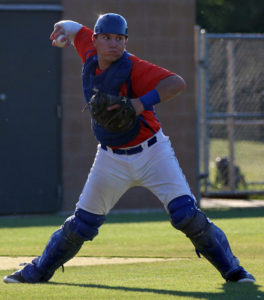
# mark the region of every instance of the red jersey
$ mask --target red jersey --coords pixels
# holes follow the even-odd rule
[[[138,98],[144,95],[154,89],[159,82],[161,80],[167,77],[175,74],[165,69],[153,64],[146,61],[140,59],[134,55],[130,54],[129,58],[132,63],[132,68],[130,77],[133,95],[133,98]],[[148,111],[143,111],[141,115],[151,128],[151,129],[144,125],[141,120],[141,125],[140,130],[137,136],[127,144],[117,147],[111,147],[114,148],[122,148],[131,147],[143,142],[144,141],[149,138],[161,128],[161,125],[155,114],[155,111],[146,110]],[[96,54],[96,49],[94,46],[92,41],[93,31],[87,27],[83,26],[77,34],[74,41],[74,45],[76,50],[84,63],[91,56]],[[125,83],[121,86],[120,95],[126,95],[126,85]],[[100,72],[98,69],[97,71],[98,75]]]

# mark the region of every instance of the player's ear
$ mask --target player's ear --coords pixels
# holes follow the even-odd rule
[[[128,38],[126,36],[125,41],[125,49],[126,47],[128,42]]]
[[[94,35],[93,34],[92,39],[93,44],[95,47],[96,36]]]

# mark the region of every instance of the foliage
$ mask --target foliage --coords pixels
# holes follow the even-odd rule
[[[203,28],[208,32],[213,33],[264,33],[264,1],[256,0],[247,1],[233,0],[196,0],[196,23]]]

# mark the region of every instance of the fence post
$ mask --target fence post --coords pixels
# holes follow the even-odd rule
[[[200,26],[195,26],[194,29],[194,43],[195,47],[194,58],[196,69],[196,100],[197,122],[197,174],[197,193],[196,198],[198,207],[200,207],[201,197],[201,175],[200,177],[201,171],[201,145],[202,147],[201,138],[201,85],[201,64],[200,66],[201,58],[201,37],[200,30],[201,30]]]
[[[201,31],[201,58],[203,62],[203,66],[201,90],[201,139],[203,146],[203,165],[205,188],[205,192],[204,190],[205,196],[208,192],[208,185],[210,184],[209,179],[209,149],[210,145],[208,121],[209,106],[208,85],[208,48],[207,33],[203,28]]]
[[[226,47],[227,53],[227,93],[228,105],[227,110],[229,117],[228,115],[227,122],[228,136],[229,152],[229,156],[228,177],[229,187],[232,192],[236,191],[235,190],[234,169],[234,163],[235,159],[234,152],[234,114],[235,110],[234,105],[234,90],[235,92],[234,83],[234,44],[233,40],[229,40]]]

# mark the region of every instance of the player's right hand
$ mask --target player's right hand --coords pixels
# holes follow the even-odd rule
[[[63,20],[56,23],[55,23],[53,32],[51,33],[50,38],[53,42],[52,43],[53,46],[58,46],[58,43],[56,44],[57,39],[61,36],[60,40],[60,44],[61,43],[65,42],[65,46],[61,44],[59,47],[67,47],[72,43],[73,43],[75,37],[77,33],[83,26],[82,24],[69,20]]]
[[[54,29],[50,36],[50,40],[52,40],[52,46],[65,47],[66,47],[70,46],[71,42],[71,41],[64,28],[60,24],[56,23],[54,26]]]

